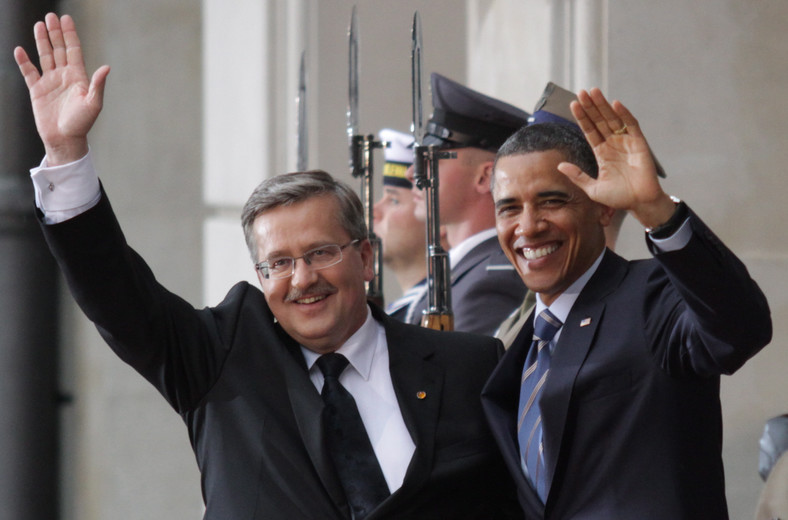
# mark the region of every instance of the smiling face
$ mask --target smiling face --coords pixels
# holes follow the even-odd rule
[[[608,225],[613,212],[608,208],[592,201],[583,191],[557,170],[557,165],[565,159],[556,149],[502,157],[497,161],[493,194],[495,204],[497,233],[503,250],[529,289],[539,293],[543,302],[549,305],[590,267],[603,250],[605,243],[604,226]]]
[[[305,347],[319,353],[330,352],[340,347],[365,321],[367,314],[365,283],[373,278],[372,248],[367,240],[363,240],[357,245],[343,248],[341,262],[325,269],[313,270],[300,258],[295,261],[295,272],[291,277],[282,279],[265,279],[258,270],[258,278],[271,311],[288,334]],[[257,261],[278,256],[299,257],[308,251],[326,244],[346,244],[354,238],[339,224],[339,205],[334,195],[321,195],[287,206],[280,206],[262,213],[255,218],[253,228],[257,246]]]

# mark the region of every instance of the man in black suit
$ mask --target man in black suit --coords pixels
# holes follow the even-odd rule
[[[359,199],[353,191],[321,170],[283,175],[264,181],[253,193],[243,210],[244,231],[263,292],[244,282],[235,285],[218,306],[198,310],[160,285],[144,262],[126,242],[92,166],[86,136],[100,111],[108,67],[100,67],[88,81],[73,20],[50,14],[34,28],[42,71],[38,71],[20,47],[14,54],[30,92],[37,126],[47,152],[44,162],[32,172],[43,231],[76,300],[115,352],[154,385],[184,420],[201,473],[207,520],[256,519],[511,518],[517,508],[510,482],[484,420],[478,395],[503,350],[498,341],[470,335],[441,333],[401,324],[366,302],[364,283],[372,278],[372,253]]]
[[[558,123],[537,124],[518,131],[498,151],[493,180],[498,235],[508,256],[527,286],[537,294],[536,307],[486,385],[482,399],[491,427],[518,489],[519,498],[527,519],[727,519],[722,459],[722,423],[719,396],[719,375],[732,373],[770,341],[772,329],[767,301],[744,266],[683,202],[672,199],[660,188],[655,163],[635,118],[620,102],[609,103],[598,89],[580,92],[571,106],[580,128]],[[617,209],[627,209],[645,228],[652,259],[628,262],[605,248],[605,229]]]

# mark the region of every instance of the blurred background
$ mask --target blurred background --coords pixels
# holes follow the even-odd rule
[[[76,21],[90,73],[103,63],[111,66],[103,112],[90,137],[95,163],[130,243],[145,257],[163,284],[198,307],[217,303],[233,283],[244,278],[256,283],[239,224],[240,207],[259,180],[295,169],[298,71],[301,52],[306,54],[309,167],[323,169],[356,185],[349,174],[346,130],[348,29],[353,4],[358,8],[360,39],[360,131],[366,135],[387,127],[409,131],[411,119],[410,33],[414,10],[422,14],[425,79],[434,71],[531,112],[548,80],[572,90],[597,86],[632,109],[666,171],[665,190],[683,198],[744,261],[770,301],[775,328],[774,342],[732,377],[723,377],[724,453],[731,518],[752,518],[761,483],[757,473],[758,443],[765,419],[788,411],[788,351],[788,239],[785,170],[788,159],[788,67],[787,1],[779,0],[664,0],[655,3],[612,0],[139,0],[0,0],[0,331],[0,520],[200,519],[201,515],[200,479],[182,421],[144,380],[116,359],[68,296],[36,228],[28,170],[42,159],[25,86],[11,55],[16,44],[33,53],[32,25],[48,11],[71,14]],[[629,258],[647,257],[642,230],[629,218],[619,241],[618,252]],[[399,296],[393,276],[384,277],[387,301]],[[432,106],[425,90],[425,119]]]

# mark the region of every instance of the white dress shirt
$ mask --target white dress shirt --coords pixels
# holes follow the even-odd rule
[[[362,420],[390,490],[392,493],[401,486],[415,449],[415,445],[405,425],[394,390],[390,372],[387,342],[383,326],[373,319],[369,310],[366,321],[336,352],[345,356],[350,363],[339,378],[340,383],[345,387],[355,400]],[[324,378],[322,373],[315,363],[320,355],[301,346],[311,379],[318,391],[322,391]]]

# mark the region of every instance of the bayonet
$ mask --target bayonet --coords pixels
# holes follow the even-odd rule
[[[352,9],[351,20],[348,33],[349,48],[348,61],[348,86],[347,131],[349,142],[352,144],[353,137],[359,134],[359,110],[358,105],[359,95],[358,91],[359,73],[359,56],[358,25],[356,5]],[[351,153],[351,160],[354,158]]]
[[[427,306],[420,322],[423,327],[439,330],[453,330],[453,314],[451,308],[451,296],[450,273],[448,254],[442,247],[440,233],[439,192],[439,160],[443,158],[457,157],[455,152],[442,151],[434,145],[425,146],[423,142],[422,79],[422,38],[420,17],[418,11],[414,14],[412,33],[412,109],[413,115],[412,130],[415,142],[414,151],[414,182],[418,188],[425,191],[426,215],[427,275]]]
[[[348,61],[349,69],[348,77],[349,81],[347,120],[347,132],[349,144],[350,159],[349,164],[352,176],[361,179],[360,198],[364,208],[365,221],[368,231],[368,238],[373,249],[373,261],[374,277],[367,285],[367,298],[379,305],[383,306],[383,285],[382,248],[380,240],[375,234],[373,228],[373,150],[382,147],[382,143],[374,140],[374,135],[361,135],[359,131],[359,111],[358,107],[359,99],[359,57],[360,51],[357,12],[355,5],[352,10],[350,26],[348,31],[349,49]]]
[[[411,53],[412,75],[412,123],[411,128],[415,141],[415,146],[421,146],[423,141],[423,123],[422,100],[422,41],[421,22],[418,10],[414,14],[412,33],[412,44]]]
[[[296,101],[297,107],[297,156],[296,171],[306,171],[308,166],[308,146],[307,111],[307,100],[305,58],[305,52],[301,53],[298,90]]]

